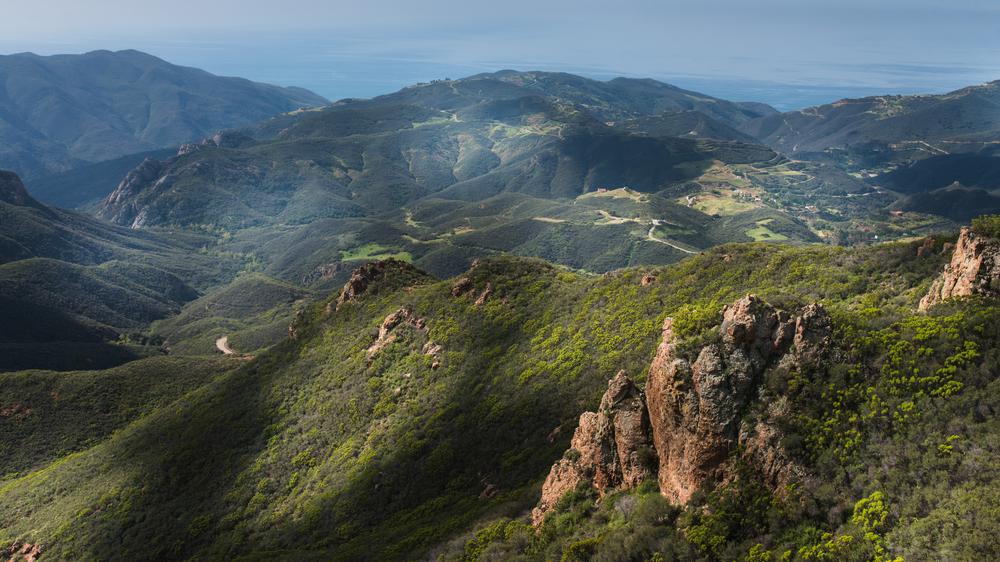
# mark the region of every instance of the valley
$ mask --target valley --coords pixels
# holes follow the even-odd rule
[[[1,167],[0,205],[0,557],[12,560],[415,560],[856,561],[986,560],[996,551],[999,449],[1000,231],[995,82],[939,96],[881,96],[782,113],[762,103],[727,101],[648,79],[596,80],[564,73],[509,70],[420,83],[374,98],[327,101],[307,91],[215,76],[130,50],[70,57],[0,56],[0,75],[12,84],[30,68],[49,67],[44,88],[34,79],[0,97]],[[65,115],[60,129],[48,131],[14,100],[63,90],[67,69],[79,64],[111,82],[40,97],[39,107]],[[148,123],[135,123],[133,108],[159,97]],[[123,88],[118,102],[104,102],[108,88]]]

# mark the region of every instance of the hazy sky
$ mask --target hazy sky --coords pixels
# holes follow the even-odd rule
[[[732,99],[758,99],[788,108],[855,94],[937,92],[1000,78],[1000,0],[685,0],[568,1],[564,0],[375,0],[347,2],[339,0],[0,0],[0,52],[34,51],[42,54],[136,47],[180,64],[202,67],[212,72],[310,88],[330,98],[376,95],[416,81],[506,68],[566,70],[600,78],[616,75],[649,76]]]

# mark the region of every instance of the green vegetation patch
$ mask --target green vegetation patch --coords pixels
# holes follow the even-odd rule
[[[782,234],[774,232],[767,227],[774,219],[764,219],[756,223],[757,226],[746,231],[746,235],[755,241],[781,241],[788,240],[788,237]]]
[[[409,262],[413,262],[413,257],[411,253],[406,251],[397,251],[392,248],[387,247],[377,243],[370,243],[348,250],[341,250],[341,259],[345,261],[371,261],[387,259],[391,258]]]
[[[995,238],[1000,238],[1000,215],[982,215],[982,216],[972,219],[971,223],[973,232],[980,235]]]

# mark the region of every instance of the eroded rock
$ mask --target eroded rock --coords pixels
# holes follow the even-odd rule
[[[399,326],[406,324],[418,330],[422,331],[426,330],[426,323],[424,319],[417,316],[409,306],[404,306],[387,316],[383,321],[380,326],[377,338],[367,350],[367,357],[370,359],[397,339],[395,331]]]
[[[105,198],[98,213],[100,217],[122,225],[128,225],[134,229],[140,228],[146,224],[146,212],[137,203],[134,196],[149,185],[155,180],[155,186],[160,186],[173,181],[173,176],[169,175],[160,176],[164,169],[164,164],[156,159],[147,158],[135,168],[127,173],[112,193]]]
[[[351,276],[342,288],[336,300],[327,307],[327,312],[331,312],[333,308],[338,310],[346,303],[354,301],[369,291],[374,284],[382,281],[389,280],[393,275],[411,277],[415,275],[427,276],[409,264],[392,258],[368,263],[354,269]]]
[[[655,460],[652,448],[649,420],[642,391],[621,370],[609,383],[608,389],[602,398],[598,412],[586,412],[582,414],[571,442],[571,448],[552,468],[543,486],[541,500],[532,513],[533,525],[539,525],[558,502],[561,497],[586,481],[602,495],[612,488],[632,488],[654,474]]]
[[[787,313],[775,309],[755,296],[748,296],[725,308],[721,327],[722,343],[705,345],[692,363],[677,353],[671,318],[665,321],[662,342],[651,366],[646,391],[655,447],[659,457],[658,479],[661,493],[674,504],[684,504],[707,480],[723,478],[728,458],[738,441],[741,415],[756,396],[756,384],[770,361],[784,353],[794,341],[796,322]]]
[[[951,298],[978,294],[994,297],[1000,297],[1000,240],[975,234],[969,227],[962,229],[953,252],[951,261],[945,268],[943,272],[933,283],[928,293],[919,303],[919,310],[927,310],[932,306]]]
[[[488,282],[484,290],[480,294],[474,303],[475,306],[481,306],[492,296],[493,292],[492,284]]]
[[[2,551],[3,555],[7,558],[8,562],[36,562],[42,553],[42,545],[24,542],[14,542],[9,547]]]
[[[749,465],[776,494],[781,495],[790,485],[807,477],[806,471],[797,465],[781,444],[784,437],[777,423],[788,411],[786,398],[768,396],[766,404],[761,398],[759,389],[764,373],[770,369],[812,369],[820,367],[832,342],[832,321],[821,304],[805,306],[796,318],[750,294],[724,309],[718,341],[687,352],[679,349],[671,318],[664,320],[662,340],[651,365],[644,393],[621,372],[611,380],[597,412],[583,413],[572,439],[571,448],[552,468],[544,484],[541,499],[532,514],[533,525],[539,525],[564,494],[586,483],[603,495],[611,488],[632,488],[655,474],[661,493],[675,505],[687,504],[694,492],[711,482],[723,484],[737,477],[735,458]]]
[[[471,278],[467,277],[461,277],[452,285],[451,294],[454,297],[458,297],[467,293],[473,289],[473,282]]]

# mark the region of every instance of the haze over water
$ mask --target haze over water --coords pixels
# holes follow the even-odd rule
[[[132,48],[219,74],[308,88],[332,99],[380,95],[417,82],[510,68],[565,71],[601,79],[617,76],[650,77],[727,99],[763,101],[785,110],[851,97],[892,93],[939,93],[1000,78],[1000,6],[977,0],[959,0],[952,2],[887,0],[875,6],[855,0],[836,2],[774,0],[749,6],[735,0],[699,2],[651,2],[635,0],[611,7],[591,2],[551,2],[459,3],[443,0],[420,3],[419,8],[398,0],[379,0],[360,7],[351,3],[292,0],[276,11],[274,3],[255,0],[235,4],[227,0],[204,6],[190,0],[144,2],[148,27],[123,24],[114,9],[127,10],[126,4],[113,0],[74,15],[74,2],[55,0],[46,4],[45,29],[32,30],[41,8],[23,4],[12,7],[0,26],[0,53],[31,51],[41,54]],[[66,4],[65,10],[53,10],[53,4]]]

